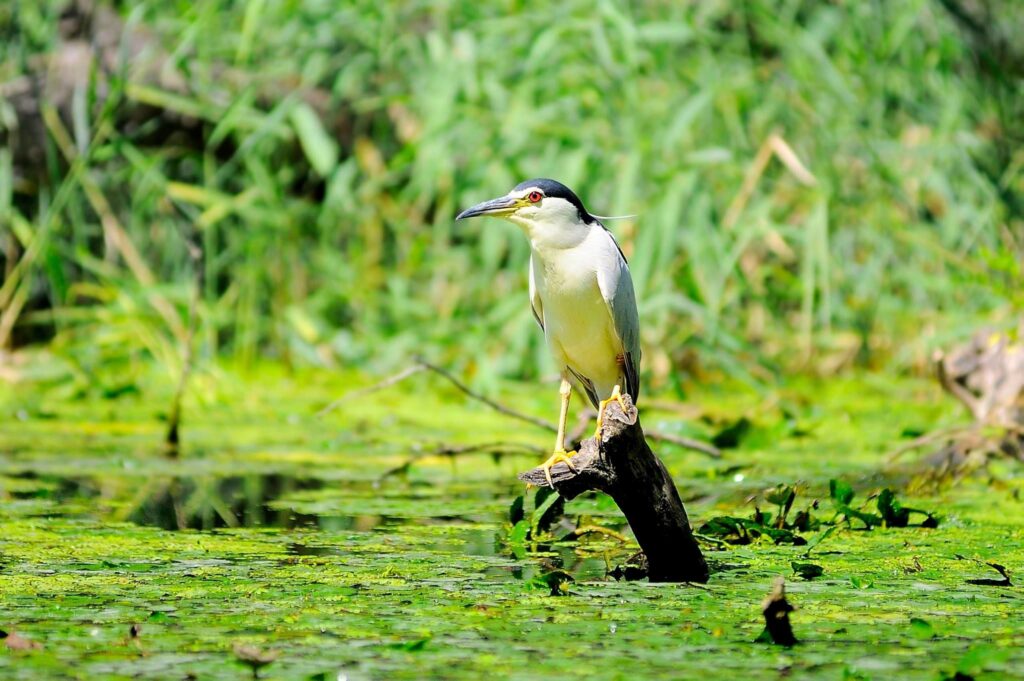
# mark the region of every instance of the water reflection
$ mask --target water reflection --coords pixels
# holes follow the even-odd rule
[[[23,473],[14,477],[35,480],[39,485],[25,496],[49,498],[70,511],[83,504],[109,520],[124,521],[171,530],[195,529],[206,530],[229,527],[269,527],[290,528],[309,527],[327,530],[369,531],[386,520],[378,515],[325,516],[299,512],[273,503],[291,494],[322,489],[330,482],[317,477],[270,473],[227,475],[154,476],[149,478],[104,475],[74,476],[56,476]]]
[[[26,472],[10,475],[31,483],[11,496],[54,502],[46,507],[48,515],[58,508],[61,515],[98,517],[106,521],[123,521],[175,531],[244,527],[304,528],[322,531],[325,535],[322,544],[312,535],[288,545],[288,553],[295,556],[344,556],[346,548],[328,537],[342,533],[377,531],[398,537],[416,526],[428,530],[415,532],[416,546],[435,553],[511,558],[516,564],[483,568],[482,574],[529,581],[551,571],[569,571],[579,580],[604,579],[626,555],[623,549],[587,539],[567,541],[579,519],[567,516],[556,521],[549,541],[534,545],[530,551],[512,550],[507,541],[508,530],[506,506],[515,495],[515,489],[501,486],[446,488],[443,494],[427,495],[413,483],[382,490],[367,482],[342,482],[313,476],[291,475],[279,472],[238,475],[140,476],[103,474],[63,476]],[[322,512],[299,512],[292,505],[308,510],[316,509],[295,502],[320,491],[331,502],[342,499],[352,503],[329,503]],[[375,509],[391,508],[405,515],[381,513],[349,513],[364,508],[363,500],[388,501]],[[450,507],[476,509],[468,516],[439,514]]]
[[[275,509],[270,507],[271,502],[295,491],[321,489],[324,481],[314,478],[302,478],[277,474],[252,475],[219,477],[211,476],[186,477],[179,476],[147,482],[123,514],[125,519],[138,524],[157,526],[166,529],[213,529],[221,527],[248,527],[269,526],[289,528],[317,525],[317,517],[296,513],[289,509]]]
[[[67,514],[84,513],[101,516],[105,520],[124,521],[171,530],[191,529],[208,530],[229,527],[313,528],[331,531],[369,531],[384,525],[473,523],[472,517],[488,523],[497,522],[511,490],[489,486],[472,486],[439,490],[436,486],[413,483],[390,485],[385,490],[368,481],[338,481],[322,477],[297,475],[280,472],[237,475],[206,474],[198,475],[158,475],[154,476],[97,474],[68,476],[24,472],[10,476],[32,481],[20,497],[51,500]],[[485,537],[475,537],[474,554],[493,542],[493,531]]]

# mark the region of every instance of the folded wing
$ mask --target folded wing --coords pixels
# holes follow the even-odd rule
[[[612,319],[615,332],[622,344],[626,384],[623,388],[636,402],[639,396],[639,369],[641,357],[639,338],[639,320],[633,284],[626,260],[610,231],[602,230],[607,239],[607,246],[602,254],[602,266],[598,268],[598,283]]]

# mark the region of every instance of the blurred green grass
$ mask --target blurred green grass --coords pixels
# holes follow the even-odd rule
[[[113,64],[93,64],[89,87],[76,91],[67,110],[49,110],[40,164],[27,168],[12,150],[18,132],[13,104],[0,97],[0,224],[3,238],[0,337],[16,344],[47,343],[49,368],[86,386],[100,368],[130,375],[154,357],[175,374],[191,288],[200,286],[198,352],[204,362],[261,360],[386,371],[419,352],[486,385],[499,377],[534,377],[551,369],[526,301],[527,244],[514,228],[496,221],[454,224],[457,208],[502,193],[524,177],[550,176],[568,183],[599,214],[638,213],[638,219],[610,223],[630,260],[641,304],[646,377],[655,387],[684,390],[688,380],[724,374],[766,383],[783,370],[830,374],[853,366],[922,371],[932,349],[967,335],[980,324],[1011,325],[1024,306],[1020,283],[1024,258],[1024,110],[1019,65],[985,62],[982,44],[941,3],[909,0],[886,2],[513,2],[418,1],[142,2],[119,5],[119,15],[147,44],[138,54],[122,42]],[[47,0],[0,7],[0,83],[39,71],[38,59],[59,51],[62,2]],[[1024,27],[1024,10],[1010,2],[992,2],[1001,31]],[[189,241],[203,248],[198,274],[187,255]]]

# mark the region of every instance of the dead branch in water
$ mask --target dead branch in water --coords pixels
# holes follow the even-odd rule
[[[462,445],[446,444],[442,443],[426,450],[418,452],[402,463],[384,472],[379,479],[381,481],[389,477],[400,474],[406,471],[414,464],[422,459],[437,456],[443,456],[453,458],[464,455],[486,453],[498,458],[511,455],[542,455],[546,452],[543,448],[527,444],[517,443],[491,442]]]
[[[906,444],[889,455],[890,462],[905,452],[939,441],[947,442],[928,459],[942,468],[962,468],[970,462],[981,465],[992,456],[1004,456],[1024,460],[1024,342],[1024,321],[1022,319],[1016,342],[1008,334],[981,330],[968,342],[947,352],[937,351],[934,358],[937,378],[943,389],[963,404],[972,417],[970,425],[945,428],[924,435]]]
[[[473,390],[447,370],[419,357],[415,364],[371,386],[346,393],[318,411],[316,416],[322,416],[332,411],[351,398],[375,392],[397,384],[414,375],[426,371],[439,375],[468,397],[482,403],[504,415],[552,432],[557,432],[557,425],[544,419],[520,412],[481,394]],[[652,440],[667,443],[699,452],[713,458],[721,458],[721,452],[711,444],[690,438],[650,430],[646,435]],[[586,424],[592,412],[588,410],[581,413],[579,422],[573,433],[568,439],[572,441],[578,440],[586,430]]]

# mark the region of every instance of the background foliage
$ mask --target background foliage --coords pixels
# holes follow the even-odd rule
[[[97,366],[120,367],[127,376],[153,356],[174,370],[193,288],[199,286],[197,350],[201,358],[249,362],[267,355],[294,363],[388,369],[421,352],[485,383],[497,376],[533,377],[550,366],[525,300],[527,244],[514,228],[495,221],[453,223],[458,208],[501,193],[526,176],[553,176],[574,187],[594,213],[640,215],[610,224],[629,256],[640,298],[647,377],[657,385],[681,388],[693,373],[724,372],[761,383],[783,368],[831,373],[855,365],[921,369],[931,348],[967,334],[981,322],[1009,325],[1024,303],[1019,283],[1024,252],[1024,103],[1019,95],[1024,65],[1011,37],[1024,29],[1024,11],[1013,2],[973,3],[989,12],[981,25],[952,1],[529,2],[140,1],[116,7],[127,28],[104,59],[84,60],[87,79],[47,115],[48,88],[40,95],[43,131],[35,146],[11,92],[27,78],[52,83],[55,65],[76,64],[69,36],[96,46],[107,23],[97,14],[77,24],[62,1],[48,0],[0,7],[0,124],[6,132],[0,163],[3,270],[1,340],[18,345],[45,341],[50,353],[30,371],[88,384]]]

